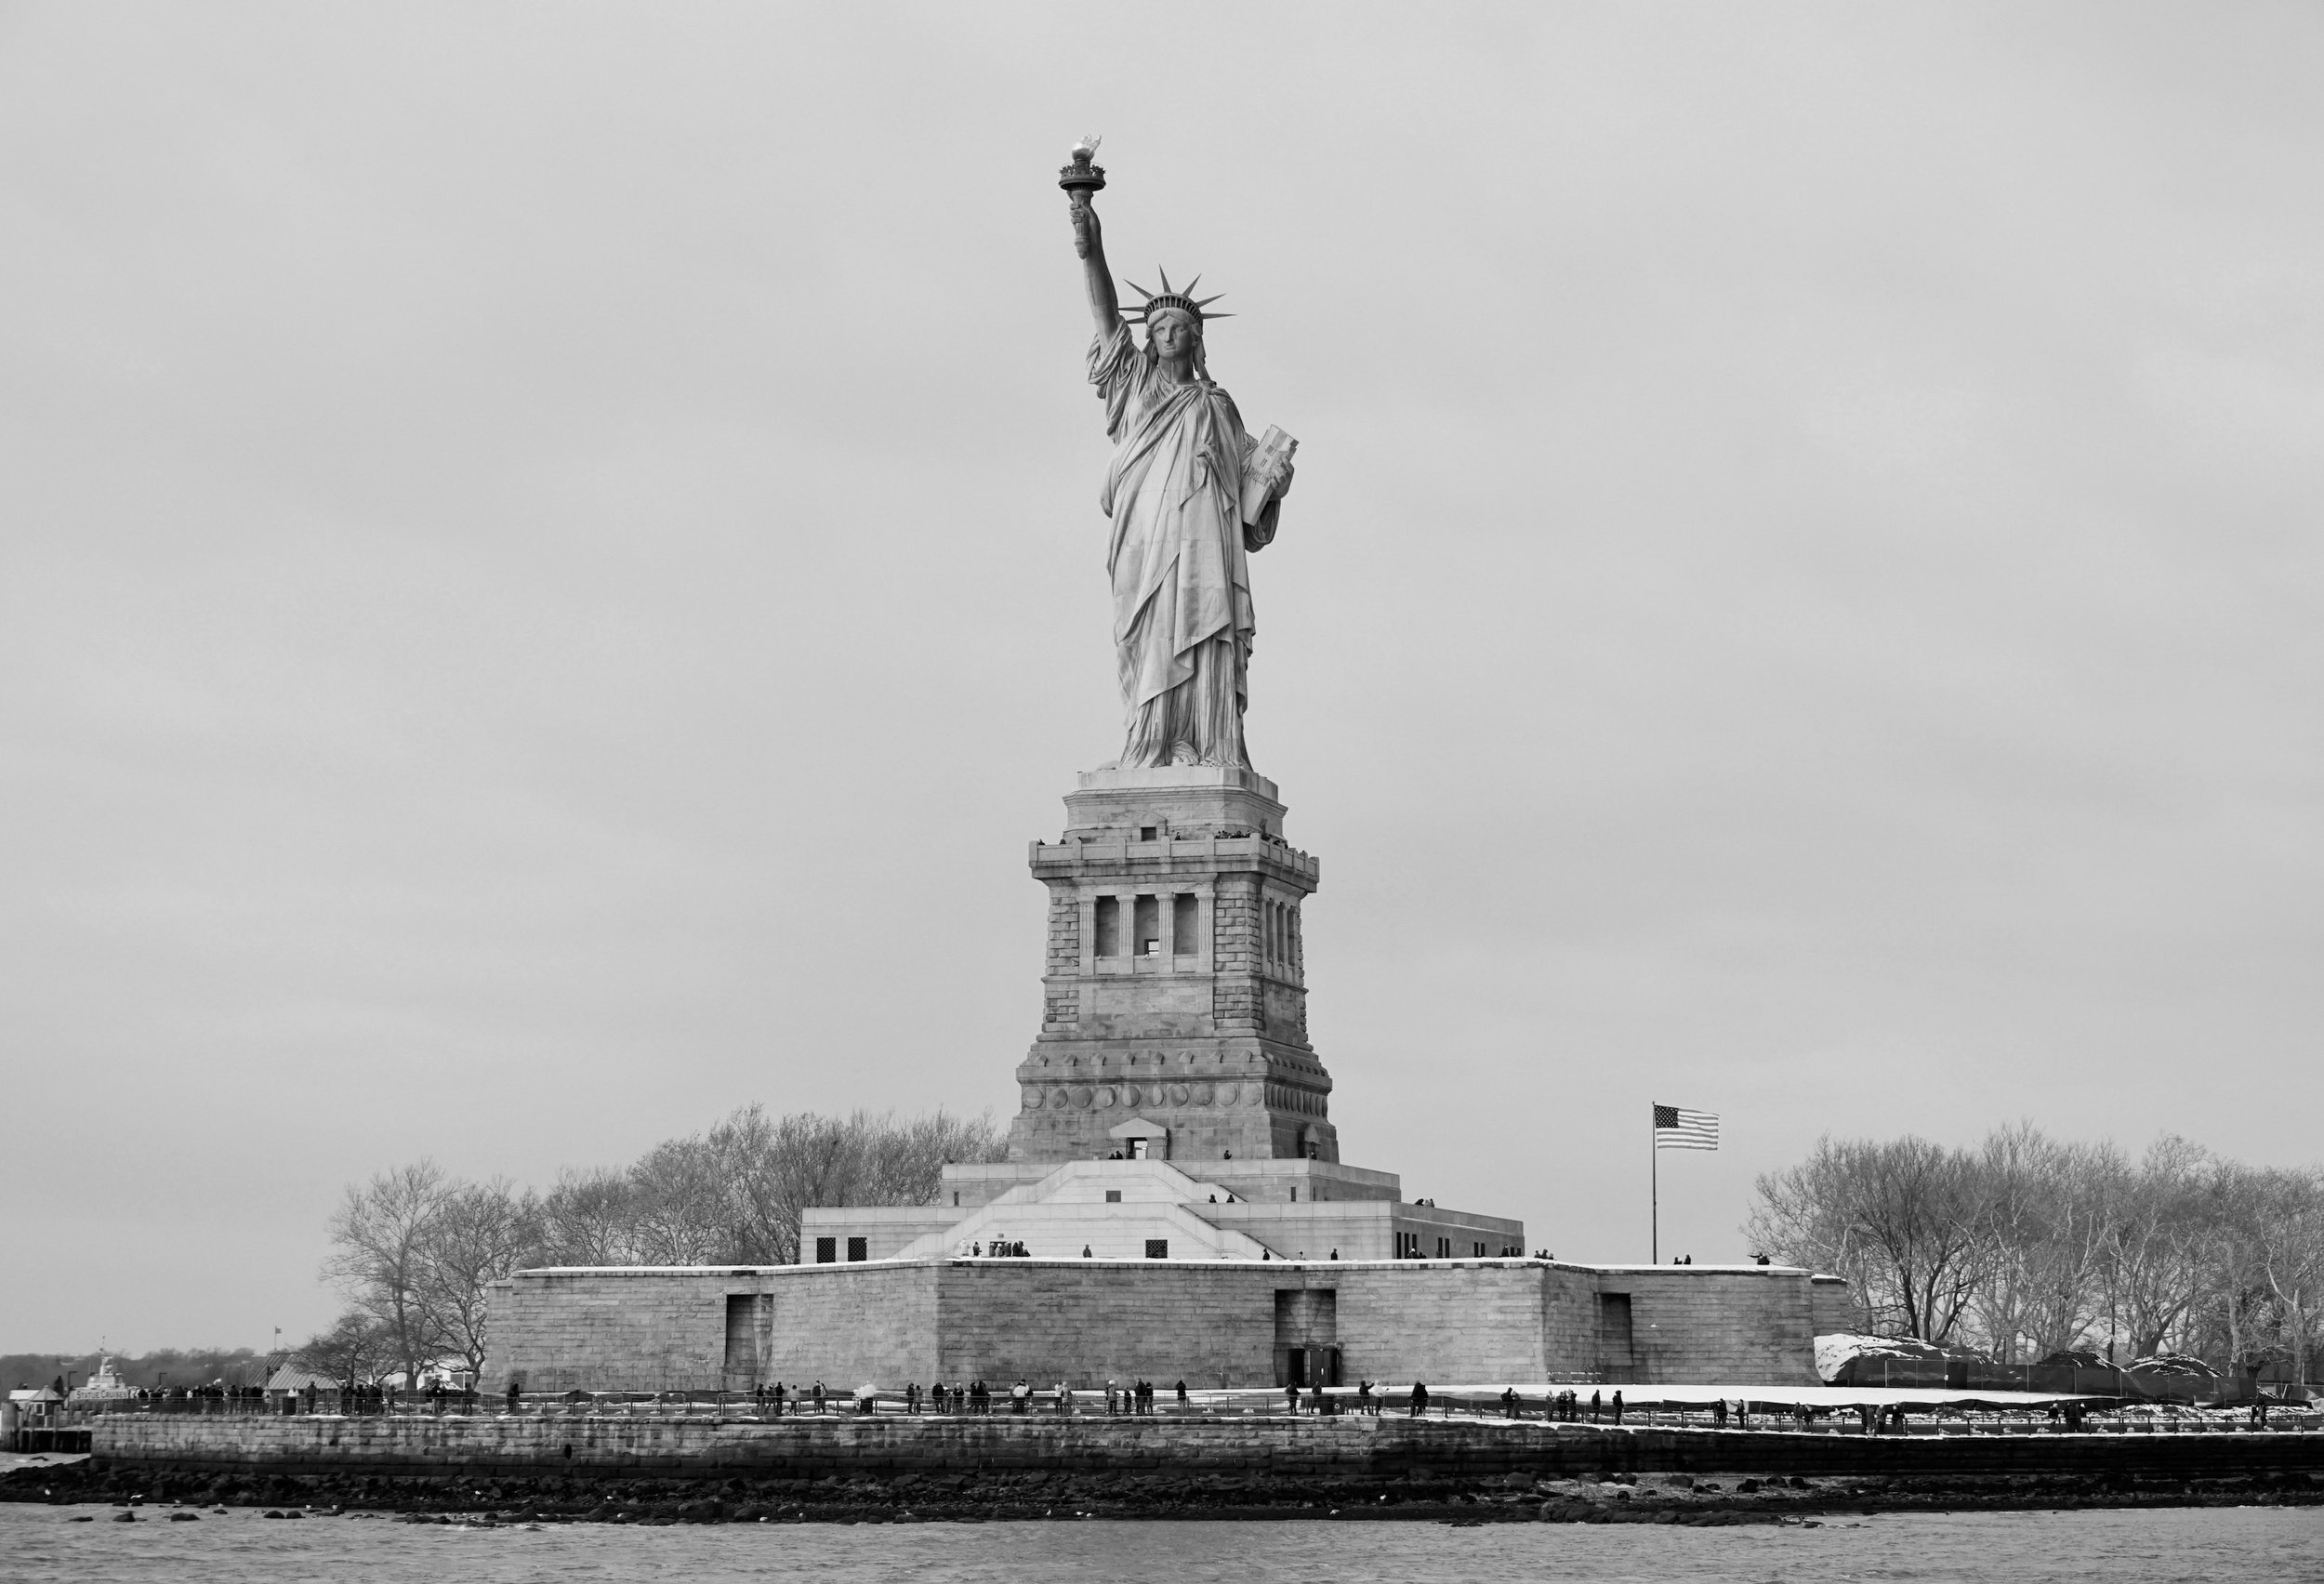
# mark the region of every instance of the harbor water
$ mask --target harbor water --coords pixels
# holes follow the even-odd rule
[[[2218,1508],[1830,1516],[1818,1525],[1697,1529],[1663,1526],[1301,1520],[680,1525],[650,1528],[584,1524],[483,1526],[411,1524],[367,1513],[281,1521],[246,1508],[172,1523],[170,1508],[145,1507],[125,1523],[112,1506],[0,1505],[0,1575],[15,1584],[209,1584],[458,1580],[465,1584],[626,1584],[634,1580],[814,1579],[817,1584],[901,1584],[914,1579],[1076,1584],[1094,1578],[1169,1577],[1176,1584],[1242,1584],[1278,1579],[1304,1584],[1461,1584],[1498,1580],[1749,1584],[1805,1579],[1910,1581],[1914,1584],[2104,1580],[2111,1584],[2253,1584],[2324,1578],[2324,1508]]]

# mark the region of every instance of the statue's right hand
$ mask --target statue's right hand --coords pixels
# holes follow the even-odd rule
[[[1074,231],[1076,257],[1086,260],[1098,235],[1098,225],[1094,210],[1084,198],[1077,196],[1069,208],[1069,218]]]

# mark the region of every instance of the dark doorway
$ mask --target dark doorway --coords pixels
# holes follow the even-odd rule
[[[728,1390],[746,1389],[755,1378],[758,1366],[756,1333],[757,1294],[737,1293],[726,1295],[723,1370],[729,1381]]]
[[[1631,1297],[1626,1293],[1599,1293],[1598,1298],[1598,1337],[1601,1371],[1608,1382],[1626,1383],[1633,1379],[1634,1361]]]
[[[1299,1288],[1276,1290],[1274,1354],[1278,1387],[1294,1385],[1338,1384],[1340,1346],[1337,1332],[1336,1290],[1331,1288]]]

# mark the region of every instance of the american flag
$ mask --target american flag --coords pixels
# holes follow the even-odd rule
[[[1685,1149],[1716,1150],[1718,1146],[1719,1119],[1715,1114],[1655,1103],[1652,1108],[1655,1145],[1657,1149]]]

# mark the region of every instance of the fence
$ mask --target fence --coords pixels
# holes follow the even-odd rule
[[[23,1432],[80,1438],[76,1450],[85,1448],[88,1421],[106,1415],[247,1417],[574,1419],[617,1417],[748,1423],[790,1418],[942,1417],[1150,1418],[1173,1420],[1261,1418],[1385,1416],[1445,1420],[1569,1423],[1583,1427],[1856,1435],[2219,1434],[2225,1433],[2313,1434],[2324,1431],[2324,1412],[2314,1407],[2204,1408],[2171,1404],[2132,1403],[2075,1410],[1899,1403],[1864,1409],[1754,1402],[1747,1395],[1719,1406],[1633,1405],[1560,1403],[1556,1393],[1521,1395],[1512,1403],[1495,1393],[1433,1392],[1417,1410],[1410,1397],[1343,1388],[1267,1389],[1189,1390],[1182,1404],[1172,1387],[1159,1387],[1142,1406],[1129,1392],[1050,1387],[1013,1397],[1008,1388],[962,1399],[948,1391],[940,1406],[930,1395],[827,1390],[820,1402],[811,1394],[694,1391],[573,1393],[554,1396],[363,1395],[343,1405],[323,1393],[311,1411],[301,1397],[273,1402],[245,1398],[149,1398],[65,1405],[54,1430]]]

